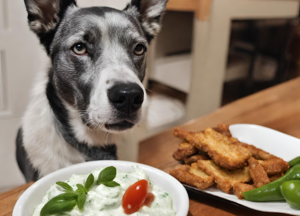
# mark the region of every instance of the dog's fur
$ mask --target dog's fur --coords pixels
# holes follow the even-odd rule
[[[150,42],[159,32],[161,18],[168,0],[132,0],[123,11],[105,7],[77,8],[75,0],[25,0],[29,25],[32,31],[36,33],[51,60],[51,68],[46,72],[41,74],[33,89],[31,101],[24,116],[22,125],[17,138],[17,159],[19,166],[27,181],[35,180],[63,167],[89,160],[116,159],[116,145],[105,145],[119,142],[117,138],[119,133],[139,124],[147,106],[147,96],[142,83],[145,75],[146,65],[146,53],[140,56],[134,54],[137,45],[141,44],[146,50]],[[120,83],[135,85],[142,89],[144,101],[141,108],[133,112],[121,112],[112,105],[108,97],[108,91]],[[77,43],[83,43],[88,51],[86,55],[76,55],[72,50]],[[107,133],[115,134],[109,136],[107,141]]]

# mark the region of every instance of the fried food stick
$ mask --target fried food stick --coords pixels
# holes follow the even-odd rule
[[[206,155],[194,155],[190,157],[184,159],[185,164],[190,164],[195,163],[199,160],[212,160]]]
[[[258,160],[268,160],[273,158],[277,158],[277,157],[267,152],[266,152],[263,150],[256,147],[255,146],[240,142],[238,143],[239,142],[235,143],[238,144],[248,149],[250,152],[252,156],[253,157]]]
[[[268,175],[273,175],[280,174],[285,172],[290,169],[289,163],[280,158],[274,158],[264,161],[259,161],[259,162]]]
[[[256,188],[252,185],[247,184],[243,183],[238,183],[233,186],[233,191],[236,196],[240,199],[244,199],[243,192],[249,191],[254,189]]]
[[[194,166],[190,167],[189,165],[180,165],[180,166],[176,168],[169,171],[170,176],[171,175],[178,180],[183,183],[185,183],[189,185],[197,187],[197,188],[202,190],[207,188],[213,185],[214,184],[213,177],[208,176],[207,174]]]
[[[228,137],[232,137],[232,135],[229,129],[229,125],[225,124],[218,124],[216,130],[217,132],[221,133],[221,134],[226,136]]]
[[[271,182],[272,182],[278,179],[284,175],[284,173],[279,173],[277,174],[268,176]]]
[[[232,171],[222,168],[217,165],[211,160],[199,160],[197,163],[198,167],[210,176],[214,177],[214,179],[217,185],[217,187],[227,193],[230,193],[230,191],[236,183],[242,183],[251,181],[251,179],[248,167],[245,167],[242,169]]]
[[[198,151],[198,149],[196,148],[191,144],[184,142],[180,144],[178,150],[174,152],[173,156],[176,160],[180,161],[186,158],[187,157],[197,153]]]
[[[251,156],[249,151],[244,147],[240,145],[236,145],[236,144],[232,142],[232,139],[219,133],[215,131],[211,128],[207,128],[204,132],[200,132],[196,133],[185,131],[177,128],[174,132],[175,136],[183,140],[187,140],[188,142],[192,144],[201,151],[207,152],[207,154],[211,157],[214,162],[222,167],[232,170],[239,169],[247,165],[246,160]]]
[[[257,188],[261,187],[266,184],[270,183],[270,179],[269,179],[267,174],[263,168],[257,160],[252,157],[248,160],[249,165],[249,169],[251,177],[254,183],[254,186]]]
[[[232,138],[232,135],[229,129],[229,125],[225,124],[218,124],[216,130],[218,132],[228,137],[230,137],[232,142],[241,145],[249,150],[252,156],[253,157],[258,160],[268,160],[274,158],[276,158],[277,157],[273,155],[260,149],[255,147],[255,146],[240,142],[239,141],[238,139],[234,138]]]
[[[245,147],[251,152],[252,156],[253,157],[258,160],[267,160],[275,158],[277,158],[277,157],[269,153],[264,151],[261,149],[255,147],[255,146],[244,143],[239,142],[236,138],[232,138],[231,140],[235,143],[238,143]],[[218,132],[226,136],[231,137],[232,137],[232,135],[229,129],[229,125],[225,124],[218,124],[216,130]]]

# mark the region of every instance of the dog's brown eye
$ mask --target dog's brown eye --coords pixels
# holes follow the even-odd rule
[[[135,55],[140,56],[144,54],[145,52],[145,47],[142,45],[140,44],[136,46],[134,52]]]
[[[75,54],[80,55],[86,54],[86,50],[87,52],[85,45],[81,43],[79,43],[75,45],[74,46],[72,49]]]

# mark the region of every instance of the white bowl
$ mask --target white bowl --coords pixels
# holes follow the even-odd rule
[[[188,214],[189,204],[189,199],[186,191],[184,187],[174,178],[168,174],[162,171],[152,167],[145,165],[137,163],[122,161],[94,161],[92,162],[88,162],[75,165],[59,170],[48,175],[44,177],[36,182],[25,191],[18,200],[14,208],[13,212],[13,216],[28,216],[32,215],[35,208],[42,200],[46,193],[53,184],[58,181],[63,181],[69,178],[74,174],[87,174],[99,167],[115,166],[119,170],[124,172],[128,172],[132,171],[132,166],[138,166],[147,173],[152,181],[162,190],[168,192],[172,195],[173,199],[173,207],[177,213],[176,216],[185,216]]]

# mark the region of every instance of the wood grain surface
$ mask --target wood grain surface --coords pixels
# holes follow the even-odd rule
[[[11,216],[13,211],[14,206],[18,199],[27,188],[33,184],[34,183],[29,183],[27,184],[22,186],[7,192],[3,193],[0,194],[0,215],[3,216]]]
[[[268,127],[296,137],[300,138],[300,78],[298,78],[255,94],[237,101],[221,108],[212,113],[195,120],[190,121],[178,127],[188,130],[197,131],[205,129],[207,127],[215,126],[219,123],[226,123],[230,124],[239,123],[249,123],[256,124]],[[140,143],[139,158],[139,162],[145,164],[167,171],[179,163],[173,159],[172,154],[177,148],[180,141],[173,136],[174,127]],[[270,214],[256,211],[207,195],[201,195],[190,193],[190,207],[189,216],[228,216],[237,215],[250,216],[254,215],[259,216],[281,216],[285,214]],[[18,198],[32,183],[30,183],[5,193],[0,194],[0,216],[11,216],[13,208]]]
[[[195,131],[200,131],[208,127],[213,127],[220,123],[234,124],[237,123],[250,123],[265,126],[299,138],[300,138],[300,77],[288,82],[268,89],[245,98],[239,100],[221,108],[212,113],[198,119],[190,121],[178,127],[188,130]],[[179,163],[173,159],[172,155],[181,141],[173,136],[174,127],[140,143],[139,162],[167,171],[175,166]],[[269,214],[248,209],[225,201],[220,199],[216,199],[210,196],[201,196],[193,194],[189,194],[190,198],[190,215],[197,216],[222,216],[241,215],[250,216],[254,215],[258,216],[269,215],[267,216],[275,215],[279,216],[285,214]]]
[[[186,11],[195,12],[196,18],[200,20],[205,21],[209,19],[210,12],[212,0],[169,0],[167,4],[166,10],[177,11]]]
[[[198,6],[198,1],[200,0],[169,0],[167,4],[166,10],[167,8],[167,10],[184,11],[196,11]]]

